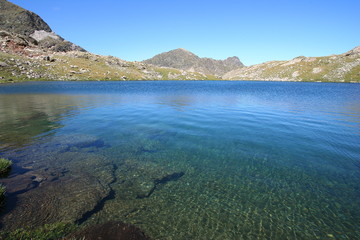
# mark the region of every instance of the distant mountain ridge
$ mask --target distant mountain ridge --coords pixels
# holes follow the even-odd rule
[[[244,66],[238,57],[230,57],[224,60],[217,60],[210,58],[201,58],[189,51],[182,48],[177,49],[162,53],[157,55],[152,58],[142,61],[145,63],[150,64],[161,67],[169,67],[177,69],[195,72],[199,72],[207,74],[211,74],[221,76],[226,73],[232,70],[237,69]]]

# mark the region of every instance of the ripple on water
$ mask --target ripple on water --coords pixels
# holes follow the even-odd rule
[[[6,184],[8,192],[6,213],[1,218],[4,229],[13,229],[22,226],[36,227],[48,223],[60,221],[77,222],[87,226],[116,221],[133,224],[154,239],[360,239],[359,182],[360,178],[359,91],[357,86],[325,84],[245,82],[148,82],[129,83],[109,82],[91,84],[83,82],[79,83],[30,83],[31,94],[27,95],[25,90],[16,84],[6,88],[6,93],[0,89],[0,141],[1,155],[10,158],[15,164],[10,178],[0,180]]]

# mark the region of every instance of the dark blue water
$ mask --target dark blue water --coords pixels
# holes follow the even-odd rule
[[[0,155],[15,161],[11,177],[3,181],[14,204],[8,203],[2,218],[3,229],[13,229],[24,225],[35,226],[57,222],[76,222],[87,225],[112,220],[119,220],[134,224],[156,239],[360,239],[360,84],[269,82],[189,81],[147,82],[33,82],[0,86]]]

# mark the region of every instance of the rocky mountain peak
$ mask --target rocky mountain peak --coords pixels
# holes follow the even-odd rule
[[[179,48],[172,51],[180,51],[185,52],[190,54],[194,54],[192,53],[186,49],[182,48]]]
[[[159,54],[150,59],[144,61],[145,63],[150,64],[161,67],[169,67],[187,71],[191,71],[198,72],[220,76],[230,71],[244,66],[238,57],[230,57],[225,60],[217,60],[210,58],[201,58],[193,53],[187,50],[182,48],[177,49],[173,50]]]
[[[232,56],[234,57],[229,57],[223,61],[227,64],[225,65],[232,66],[235,68],[238,68],[244,66],[243,64],[237,56]]]

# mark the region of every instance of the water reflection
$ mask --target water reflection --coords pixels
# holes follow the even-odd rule
[[[48,133],[55,129],[61,128],[62,126],[59,121],[63,115],[74,109],[74,101],[65,96],[33,95],[0,95],[0,144],[1,148],[9,148],[7,147],[15,148],[30,144],[35,140],[35,137]]]

